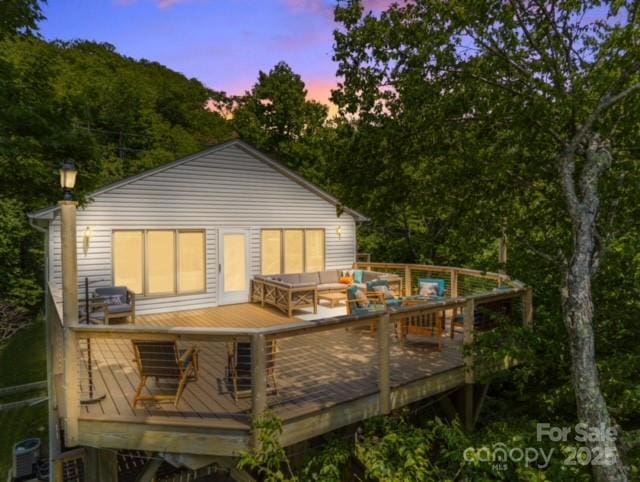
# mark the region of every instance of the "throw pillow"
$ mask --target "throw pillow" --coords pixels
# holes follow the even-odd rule
[[[339,280],[340,283],[349,285],[353,283],[353,278],[349,276],[342,276]]]
[[[105,298],[104,303],[104,304],[109,305],[118,305],[123,304],[122,297],[121,295],[115,295]]]
[[[430,297],[434,297],[438,296],[439,291],[439,287],[437,283],[420,283],[420,289],[419,294],[422,296]]]
[[[366,295],[366,294],[363,290],[359,289],[358,289],[355,294],[356,304],[358,307],[363,308],[367,308],[369,305],[369,300]]]
[[[388,285],[377,285],[372,287],[373,291],[383,293],[384,298],[387,299],[394,299],[394,296]]]
[[[363,277],[364,271],[362,270],[354,270],[353,273],[354,282],[357,283],[363,283]]]

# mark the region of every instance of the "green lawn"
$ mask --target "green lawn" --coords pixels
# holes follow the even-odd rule
[[[46,357],[45,328],[43,319],[39,318],[37,322],[16,334],[7,346],[0,351],[0,387],[19,385],[46,379]]]
[[[0,351],[0,387],[17,385],[44,380],[46,375],[45,330],[43,320],[39,319],[35,324],[18,333],[10,343]],[[47,403],[43,402],[37,406],[21,408],[0,412],[0,480],[4,480],[11,466],[11,453],[14,442],[31,437],[38,437],[42,439],[42,443],[46,448],[47,438]],[[27,399],[41,396],[43,392],[33,391],[16,396],[5,397],[0,403],[5,403],[19,399]]]
[[[47,440],[47,403],[45,402],[37,406],[21,408],[0,412],[0,480],[6,480],[6,475],[11,467],[11,454],[13,445],[18,441],[26,438],[35,437],[40,437],[44,448],[46,448]]]

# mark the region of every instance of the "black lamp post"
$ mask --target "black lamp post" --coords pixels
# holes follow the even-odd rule
[[[60,184],[63,190],[64,195],[63,199],[66,201],[72,201],[72,196],[73,190],[75,186],[77,174],[75,163],[73,159],[66,159],[63,163],[60,169]]]

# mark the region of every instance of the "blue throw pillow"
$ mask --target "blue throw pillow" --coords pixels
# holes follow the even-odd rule
[[[364,271],[362,270],[354,270],[353,273],[353,278],[355,283],[363,283],[363,277]]]
[[[355,300],[357,296],[357,292],[359,288],[356,286],[350,286],[347,290],[348,299],[351,300]]]
[[[442,297],[445,296],[446,287],[445,286],[445,280],[440,278],[419,278],[419,287],[424,284],[429,284],[433,283],[438,285],[438,296]]]

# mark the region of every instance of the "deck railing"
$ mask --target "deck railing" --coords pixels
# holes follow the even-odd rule
[[[166,411],[161,408],[145,414],[147,424],[177,416],[197,419],[200,426],[215,422],[216,426],[246,426],[270,407],[281,417],[296,418],[296,406],[314,406],[321,410],[344,401],[368,397],[372,403],[366,413],[344,414],[340,424],[353,423],[365,417],[382,414],[416,400],[392,396],[393,391],[429,372],[429,363],[441,363],[438,353],[428,358],[407,352],[398,340],[403,321],[445,315],[449,331],[447,337],[465,343],[472,343],[478,310],[483,307],[493,309],[502,301],[510,301],[509,316],[526,325],[532,323],[531,288],[500,274],[437,266],[382,263],[356,263],[356,267],[395,273],[402,277],[405,295],[413,294],[421,276],[445,278],[447,298],[440,301],[361,315],[344,316],[313,321],[298,321],[262,328],[171,327],[134,325],[63,325],[59,305],[50,294],[49,301],[55,309],[49,310],[49,322],[53,328],[53,375],[60,389],[56,407],[64,423],[67,446],[80,442],[79,420],[88,416],[81,408],[81,393],[87,370],[109,366],[111,371],[102,373],[100,383],[119,385],[124,393],[133,393],[138,377],[131,340],[167,340],[179,342],[182,347],[197,345],[208,358],[212,366],[204,367],[204,377],[212,391],[224,373],[229,343],[242,341],[250,343],[250,392],[248,398],[237,401],[227,388],[218,389],[223,395],[217,402],[222,406],[218,414],[201,401],[212,395],[198,388],[188,406]],[[473,359],[466,357],[464,383],[474,383]],[[110,400],[118,414],[131,405],[131,399]],[[407,360],[416,364],[413,380],[399,360]],[[302,434],[284,433],[289,444],[302,439]],[[87,342],[92,342],[94,361],[87,361]],[[304,436],[321,432],[322,428],[309,427]],[[253,432],[253,444],[257,443],[258,434]],[[359,335],[358,342],[346,337]],[[225,404],[236,410],[225,410]]]

